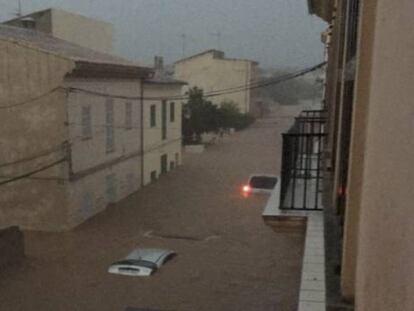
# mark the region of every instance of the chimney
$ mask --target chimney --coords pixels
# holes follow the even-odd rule
[[[164,66],[163,65],[163,57],[161,56],[155,56],[154,59],[154,69],[157,71],[162,71]]]

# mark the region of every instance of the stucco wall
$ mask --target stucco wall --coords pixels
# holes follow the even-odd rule
[[[118,202],[135,192],[141,187],[141,157],[137,156],[121,162],[112,165],[76,180],[71,181],[67,186],[68,199],[68,222],[71,229],[91,217],[106,209],[109,204]],[[109,184],[108,178],[114,180]]]
[[[39,12],[31,14],[26,17],[31,17],[36,22],[35,24],[35,28],[36,30],[51,34],[52,32],[51,14],[51,10],[47,10],[45,11]],[[20,19],[17,18],[10,21],[7,21],[5,24],[18,27],[24,27],[24,22]]]
[[[98,51],[111,54],[113,51],[113,26],[111,23],[68,12],[60,9],[52,9],[38,12],[23,17],[25,18],[32,18],[35,22],[35,29],[52,35],[55,37]],[[18,18],[6,22],[6,24],[20,27],[24,27],[24,23]]]
[[[71,151],[71,182],[67,185],[70,199],[69,208],[69,216],[71,225],[73,226],[101,211],[110,203],[116,203],[141,187],[141,133],[140,100],[120,99],[116,97],[104,97],[82,92],[71,92],[68,97],[68,128]],[[66,80],[66,85],[75,88],[119,96],[140,97],[140,80],[77,79],[72,78]],[[114,147],[113,151],[107,152],[107,142],[106,103],[109,98],[113,101],[113,115]],[[86,137],[82,134],[82,107],[89,107],[91,119],[91,135]],[[126,103],[131,103],[131,127],[126,123],[127,116]],[[108,185],[108,176],[113,176],[112,186]],[[107,188],[114,186],[112,190]]]
[[[71,92],[68,97],[68,127],[72,153],[72,170],[74,174],[87,170],[109,161],[134,154],[139,153],[141,148],[140,135],[140,100],[132,100],[98,96],[80,92]],[[66,86],[100,93],[123,96],[140,97],[140,80],[78,79],[66,79]],[[114,115],[114,149],[111,153],[106,151],[106,102],[109,98],[113,101]],[[87,107],[89,106],[91,110],[91,126],[92,134],[90,138],[84,138],[82,135],[82,107]],[[132,125],[129,130],[126,125],[126,103],[132,103]]]
[[[144,164],[145,162],[144,171],[144,185],[151,183],[151,172],[156,171],[156,178],[159,178],[161,174],[161,155],[167,155],[167,172],[174,169],[178,166],[182,164],[182,149],[181,142],[174,141],[166,143],[151,151],[146,152],[144,156]]]
[[[343,247],[341,285],[343,294],[348,300],[353,300],[355,296],[355,287],[358,235],[360,210],[361,206],[361,198],[363,183],[363,171],[366,154],[365,150],[367,117],[370,109],[370,84],[367,82],[370,80],[372,68],[372,53],[374,38],[373,30],[375,26],[375,19],[376,13],[374,1],[366,1],[361,9],[361,14],[359,22],[359,36],[358,63],[356,75],[356,83],[359,87],[356,88],[354,95],[354,104],[352,120],[353,124],[351,135],[349,162],[348,182],[347,205],[345,211],[345,219]]]
[[[407,0],[394,3],[383,0],[364,1],[364,8],[376,3],[375,29],[370,29],[374,37],[370,75],[369,102],[363,104],[368,104],[369,108],[366,127],[365,158],[361,191],[361,198],[356,293],[356,307],[358,311],[379,310],[414,310],[414,242],[413,210],[414,194],[412,187],[414,183],[414,142],[413,138],[414,128],[414,106],[412,102],[414,95],[413,81],[414,73],[414,31],[412,25],[412,12],[414,12],[414,2]],[[358,88],[364,88],[362,83]]]
[[[62,10],[52,9],[52,35],[58,38],[89,48],[106,53],[113,53],[113,27],[111,23],[106,22],[67,12]]]
[[[167,154],[168,162],[168,171],[172,160],[174,162],[174,166],[181,165],[181,128],[182,102],[177,100],[167,100],[167,132],[166,139],[162,139],[162,131],[161,127],[162,121],[162,100],[145,100],[144,105],[144,184],[151,183],[151,172],[156,171],[157,177],[161,171],[160,157],[164,154]],[[152,84],[144,84],[144,97],[163,97],[167,98],[181,95],[181,85],[173,84]],[[155,105],[156,109],[156,123],[154,127],[151,127],[150,118],[150,113],[151,105]],[[170,119],[170,103],[175,102],[175,117],[172,123]],[[178,164],[175,162],[178,157]]]
[[[14,43],[0,40],[0,106],[18,105],[0,111],[0,181],[36,170],[63,158],[65,154],[66,131],[64,125],[66,119],[65,106],[66,95],[64,91],[57,89],[63,82],[64,75],[71,71],[73,67],[73,63],[62,58]],[[58,230],[66,225],[65,221],[66,217],[64,181],[67,177],[66,163],[62,163],[32,176],[0,187],[0,225],[18,225],[26,229]]]
[[[256,65],[252,62],[244,60],[224,59],[213,58],[213,53],[208,53],[203,55],[179,62],[175,64],[175,77],[180,80],[188,82],[190,87],[196,86],[202,88],[206,94],[213,91],[243,86],[245,86],[252,82],[256,77]],[[251,98],[251,90],[243,90],[239,92],[209,98],[214,104],[219,105],[224,101],[233,101],[238,105],[240,112],[245,113],[250,112]]]

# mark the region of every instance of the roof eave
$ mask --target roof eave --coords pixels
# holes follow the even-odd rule
[[[169,85],[188,85],[188,83],[183,81],[178,80],[166,81],[161,81],[153,80],[149,79],[151,80],[145,80],[144,83],[147,84],[152,84]]]
[[[71,77],[94,78],[107,78],[130,79],[146,79],[150,78],[153,74],[152,68],[148,67],[131,66],[114,64],[104,63],[99,63],[84,61],[75,61],[75,68],[69,76]]]
[[[177,64],[188,61],[189,60],[202,56],[206,54],[213,53],[217,51],[218,52],[223,52],[218,50],[212,49],[210,49],[187,57],[185,57],[174,62],[174,65]]]

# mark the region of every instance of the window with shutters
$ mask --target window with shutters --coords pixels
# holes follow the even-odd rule
[[[105,107],[106,111],[106,152],[109,153],[114,151],[115,150],[114,131],[114,104],[113,99],[107,99]]]
[[[162,135],[161,139],[164,140],[167,138],[167,103],[164,99],[162,102],[162,116],[161,114],[162,120],[162,129],[161,133]]]
[[[150,178],[151,178],[151,182],[155,182],[157,179],[157,171],[153,170],[155,171],[151,171]]]
[[[150,106],[150,127],[155,127],[156,125],[156,105],[154,104]]]
[[[128,130],[132,129],[132,103],[130,102],[126,102],[125,105],[125,129]]]
[[[168,158],[167,154],[163,154],[160,158],[160,162],[161,174],[163,174],[167,173],[168,169]]]
[[[91,117],[91,107],[89,106],[84,106],[83,105],[81,114],[82,134],[82,138],[83,140],[90,139],[92,136]]]
[[[170,122],[175,122],[175,102],[170,102]]]

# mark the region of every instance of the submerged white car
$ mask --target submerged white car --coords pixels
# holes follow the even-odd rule
[[[257,193],[262,193],[271,194],[276,185],[278,181],[278,177],[274,175],[262,174],[252,174],[249,178],[247,184],[243,186],[242,190],[244,194]]]
[[[109,273],[130,276],[149,276],[157,270],[167,261],[173,257],[176,253],[170,250],[149,248],[139,248],[132,251],[128,256],[121,260],[116,262],[112,263],[108,270]]]

